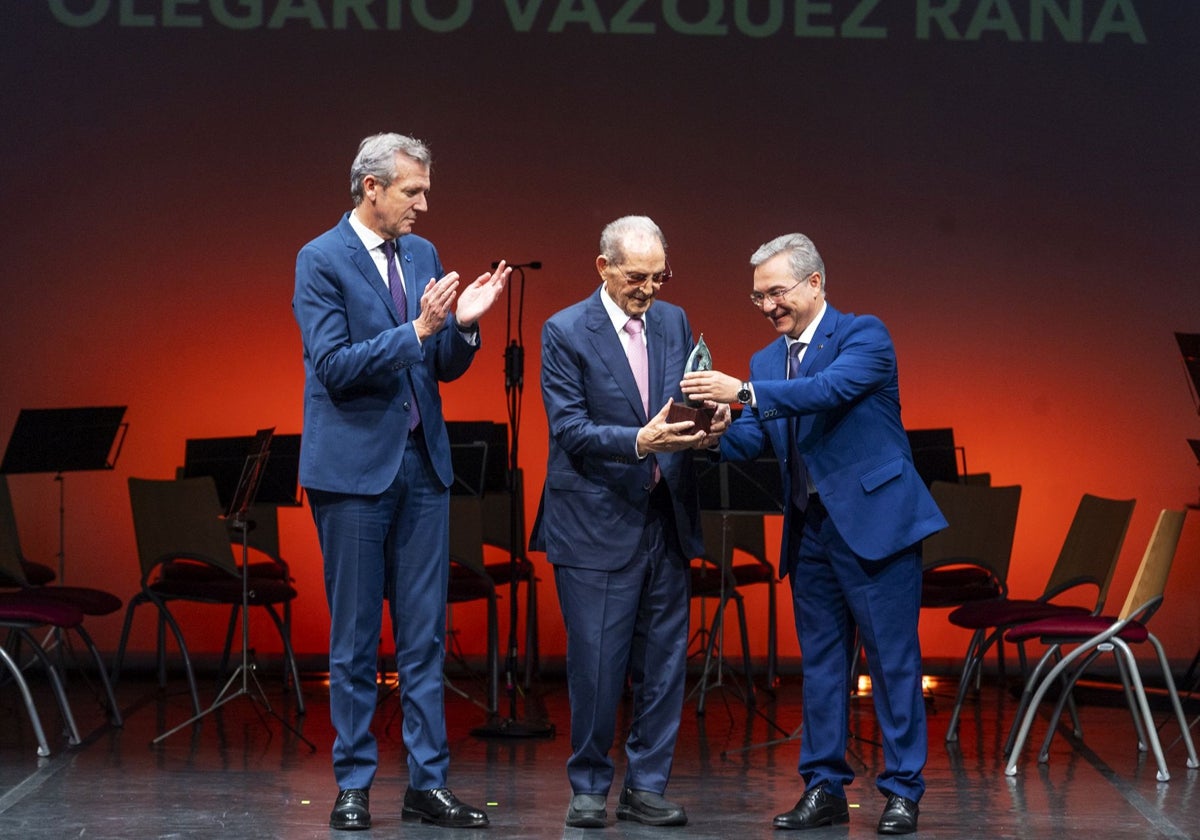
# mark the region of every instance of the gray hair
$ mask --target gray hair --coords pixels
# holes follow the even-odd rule
[[[667,244],[661,229],[649,217],[632,215],[620,218],[608,224],[602,232],[599,246],[601,255],[609,262],[619,266],[624,260],[625,256],[623,246],[627,238],[640,234],[656,238],[666,253]]]
[[[351,168],[351,195],[356,206],[363,201],[363,184],[366,176],[372,176],[383,186],[389,186],[395,173],[395,157],[397,153],[403,154],[427,168],[431,166],[431,155],[427,146],[421,141],[408,136],[394,133],[383,133],[370,136],[362,140]]]
[[[821,277],[821,292],[825,291],[826,276],[824,263],[814,243],[802,233],[794,233],[777,237],[762,245],[754,252],[750,259],[751,266],[756,268],[781,253],[789,253],[789,269],[794,279],[798,281],[805,279],[814,272],[819,272]]]

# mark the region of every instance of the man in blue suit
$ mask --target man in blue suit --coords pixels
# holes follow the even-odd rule
[[[545,552],[552,565],[567,635],[567,674],[571,713],[571,747],[567,773],[573,794],[565,822],[571,827],[596,828],[606,825],[606,799],[615,777],[609,752],[614,740],[616,717],[629,673],[633,689],[633,718],[626,744],[627,764],[616,816],[652,825],[685,825],[685,809],[663,797],[670,774],[684,694],[689,608],[689,560],[703,552],[691,449],[707,439],[689,420],[671,423],[666,419],[693,344],[688,320],[681,308],[655,298],[670,276],[663,233],[650,218],[629,215],[613,222],[603,230],[596,265],[602,286],[584,300],[552,316],[543,327],[541,385],[550,434],[548,468],[539,514],[532,530],[531,548]],[[729,424],[726,412],[715,420],[714,435]]]
[[[780,459],[786,505],[780,574],[790,574],[797,632],[803,658],[803,725],[799,771],[807,787],[794,809],[774,817],[776,829],[805,829],[849,821],[844,788],[855,776],[846,759],[851,669],[856,633],[866,651],[877,718],[884,744],[884,769],[875,782],[887,799],[877,830],[884,835],[916,831],[927,746],[918,627],[921,586],[920,540],[947,525],[915,469],[901,419],[896,354],[885,325],[875,317],[840,313],[825,302],[825,265],[809,237],[792,233],[763,244],[750,259],[755,269],[751,299],[781,337],[752,356],[748,382],[716,371],[686,374],[681,390],[693,398],[747,406],[719,442],[723,460],[754,459],[771,447]]]
[[[304,419],[299,479],[307,491],[322,551],[330,617],[330,711],[336,733],[332,760],[339,791],[329,822],[334,829],[370,828],[369,790],[377,769],[379,751],[370,727],[376,703],[376,653],[386,596],[394,635],[409,777],[401,817],[451,827],[479,827],[489,823],[485,812],[461,803],[447,787],[448,749],[443,697],[444,628],[448,579],[448,489],[453,479],[448,438],[437,383],[455,380],[467,370],[479,345],[478,320],[498,298],[511,271],[503,264],[461,290],[457,272],[445,273],[433,244],[411,233],[417,214],[426,211],[430,177],[430,152],[421,142],[399,134],[379,134],[363,140],[351,169],[351,193],[355,206],[336,226],[303,247],[298,254],[293,309],[302,336],[305,371]]]

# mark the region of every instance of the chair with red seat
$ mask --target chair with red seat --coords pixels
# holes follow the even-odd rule
[[[60,632],[70,630],[84,643],[96,664],[104,693],[110,719],[116,727],[124,723],[107,676],[107,668],[83,623],[86,617],[105,616],[116,612],[123,606],[120,598],[106,591],[94,588],[58,585],[34,585],[25,577],[25,570],[31,566],[36,569],[39,564],[31,564],[25,560],[20,543],[9,486],[5,476],[0,476],[0,586],[12,587],[10,591],[0,593],[0,599],[12,609],[19,607],[26,611],[26,617],[19,622],[23,627],[10,627],[20,641],[28,642],[40,660],[45,650],[27,630],[43,624]],[[42,615],[44,621],[37,621],[36,604],[48,604],[51,608]],[[52,680],[61,677],[56,673],[51,673]],[[63,641],[56,634],[55,641]],[[66,610],[55,610],[62,605]]]
[[[957,724],[966,695],[990,646],[1000,640],[1007,629],[1017,624],[1061,614],[1097,614],[1102,610],[1136,500],[1116,500],[1083,494],[1042,595],[1033,600],[1007,597],[965,603],[950,613],[948,618],[953,625],[974,631],[965,655],[956,698],[945,738],[949,743],[957,740]],[[1089,608],[1054,600],[1064,594],[1086,586],[1095,588],[1096,593],[1093,607]],[[1026,673],[1026,659],[1023,644],[1017,644],[1022,676]]]
[[[31,636],[31,631],[44,627],[63,629],[81,629],[83,615],[81,611],[68,604],[42,600],[24,600],[19,592],[0,593],[0,626],[27,643],[46,672],[67,731],[68,743],[78,745],[81,739],[57,668],[41,645]],[[21,668],[4,646],[0,646],[0,658],[18,686],[38,742],[38,756],[50,756],[50,749],[34,702]],[[102,674],[104,663],[98,662]]]
[[[1015,626],[1007,631],[1008,640],[1020,643],[1036,639],[1049,646],[1027,680],[1008,740],[1006,775],[1015,775],[1019,756],[1031,728],[1038,706],[1052,685],[1061,685],[1061,692],[1038,757],[1039,763],[1046,763],[1056,725],[1074,685],[1101,654],[1111,652],[1116,658],[1123,688],[1132,715],[1141,753],[1151,749],[1158,765],[1157,779],[1164,783],[1170,778],[1132,645],[1148,642],[1153,646],[1172,708],[1187,749],[1187,768],[1200,768],[1200,764],[1163,646],[1146,625],[1160,607],[1185,519],[1184,511],[1162,510],[1158,519],[1122,609],[1118,615],[1061,615]],[[1076,645],[1068,654],[1061,655],[1066,645]],[[1076,720],[1075,737],[1083,737]]]
[[[226,519],[230,540],[236,552],[245,547],[249,561],[249,574],[251,578],[277,580],[295,585],[289,566],[281,554],[277,504],[259,503],[250,506],[243,523]],[[160,573],[163,580],[180,581],[220,580],[228,575],[225,570],[207,564],[180,559],[163,565]],[[223,680],[229,664],[242,604],[238,603],[231,606],[224,647],[217,673],[219,681]],[[292,601],[288,600],[282,604],[282,623],[288,639],[292,639]],[[291,682],[291,673],[289,664],[284,662],[284,682]]]
[[[143,603],[154,603],[159,617],[170,630],[181,653],[195,715],[201,711],[192,662],[181,627],[168,605],[174,602],[202,603],[239,608],[243,597],[242,565],[236,562],[214,481],[209,475],[193,478],[166,480],[129,478],[129,490],[141,577],[141,591],[130,599],[113,669],[113,682],[120,674],[136,608]],[[297,597],[293,585],[277,576],[258,577],[251,575],[245,585],[249,606],[262,607],[277,628],[283,649],[285,666],[291,672],[299,714],[305,711],[298,670],[289,636],[276,608]],[[165,686],[164,632],[160,626],[157,649],[160,686]],[[203,565],[196,573],[164,573],[164,567],[182,563]]]

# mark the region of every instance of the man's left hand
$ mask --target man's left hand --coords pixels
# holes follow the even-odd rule
[[[488,311],[501,294],[513,270],[502,260],[494,271],[482,274],[472,283],[459,293],[455,317],[459,326],[468,329],[472,328],[481,316]]]
[[[705,435],[696,445],[696,449],[704,449],[716,446],[720,439],[731,423],[731,411],[729,406],[725,404],[717,404],[710,401],[706,405],[710,407],[715,407],[716,411],[712,420],[708,431]]]

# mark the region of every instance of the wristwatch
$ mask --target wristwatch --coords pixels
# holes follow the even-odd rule
[[[736,394],[736,398],[738,402],[744,405],[748,405],[753,397],[750,388],[750,384],[748,381],[744,381]]]

